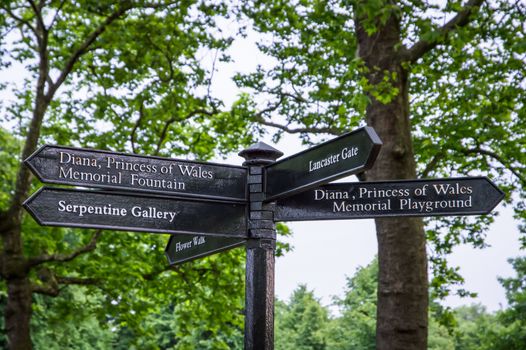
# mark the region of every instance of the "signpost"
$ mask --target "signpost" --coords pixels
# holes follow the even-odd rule
[[[372,166],[379,152],[382,143],[372,127],[364,127],[336,138],[274,163],[266,167],[266,181],[265,200],[269,201],[304,191],[323,183],[327,183],[336,179],[364,171]]]
[[[191,236],[183,234],[176,234],[171,235],[165,250],[165,254],[171,266],[172,265],[181,264],[181,263],[208,256],[216,253],[240,246],[245,244],[246,240],[239,238],[220,237],[196,235],[195,236]]]
[[[503,199],[504,193],[486,177],[468,177],[460,178],[396,181],[344,183],[329,184],[286,198],[277,201],[276,210],[274,216],[275,221],[323,220],[354,219],[400,216],[429,216],[470,215],[487,214]]]
[[[247,237],[246,205],[242,203],[197,200],[149,195],[74,189],[54,188],[48,188],[44,187],[25,201],[24,206],[40,225],[106,229],[143,232],[196,234],[243,238]]]
[[[239,153],[246,159],[243,167],[58,146],[43,146],[25,161],[41,181],[47,183],[102,188],[98,190],[56,188],[42,188],[25,201],[24,206],[40,225],[92,228],[172,234],[165,251],[169,264],[178,264],[242,245],[246,245],[245,350],[273,349],[274,283],[274,265],[276,241],[275,221],[350,219],[405,216],[472,215],[489,213],[505,196],[488,178],[480,177],[373,182],[324,184],[339,178],[364,171],[373,165],[382,144],[372,127],[364,127],[277,162],[282,153],[263,143],[258,143]]]
[[[246,200],[246,181],[247,175],[246,168],[237,166],[198,162],[166,158],[135,155],[89,149],[45,145],[24,161],[36,176],[44,183],[82,186],[132,191],[218,199],[235,200]]]

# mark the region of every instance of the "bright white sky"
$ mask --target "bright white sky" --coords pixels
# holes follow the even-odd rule
[[[287,299],[298,284],[305,283],[327,306],[332,302],[332,296],[342,296],[346,283],[346,276],[352,276],[358,267],[367,265],[378,252],[373,220],[299,222],[289,224],[295,234],[289,241],[295,247],[292,252],[276,261],[276,294],[281,299]],[[517,223],[513,221],[511,208],[504,208],[500,205],[495,209],[502,213],[493,225],[487,237],[488,248],[479,251],[466,245],[457,247],[450,259],[451,264],[460,266],[460,272],[466,279],[465,288],[479,294],[475,300],[461,299],[454,297],[447,299],[446,303],[452,307],[473,302],[480,302],[491,311],[504,307],[506,303],[504,290],[497,281],[497,276],[505,277],[514,275],[514,271],[507,262],[508,258],[520,255],[518,237]],[[246,39],[236,41],[230,51],[235,62],[231,64],[218,63],[212,88],[213,95],[222,98],[228,107],[234,100],[239,91],[231,81],[231,77],[236,71],[245,72],[253,71],[257,64],[267,65],[269,61],[256,50],[254,38],[250,36]],[[295,136],[287,136],[278,144],[273,146],[282,151],[288,156],[306,148]],[[0,81],[19,81],[24,78],[23,68],[16,66],[0,76]],[[241,164],[243,160],[235,154],[225,160],[216,160],[222,163]],[[0,102],[13,96],[0,92]],[[264,141],[272,145],[268,136]],[[356,181],[353,177],[347,181]]]

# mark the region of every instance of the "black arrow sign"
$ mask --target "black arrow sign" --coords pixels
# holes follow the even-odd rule
[[[114,189],[139,191],[144,192],[219,199],[246,200],[246,184],[247,170],[243,167],[216,164],[157,157],[145,156],[79,148],[45,145],[24,161],[42,182],[47,183]]]
[[[291,195],[298,192],[305,191],[320,184],[363,171],[372,166],[379,152],[382,143],[372,127],[364,127],[321,144],[270,165],[266,169],[266,201]]]
[[[125,193],[43,187],[25,201],[24,206],[40,225],[107,229],[145,232],[194,234],[247,238],[246,205],[241,203],[183,199],[183,198],[137,195]]]
[[[219,237],[203,236],[199,235],[193,236],[176,234],[171,236],[165,250],[165,254],[170,264],[171,265],[178,264],[199,258],[204,257],[242,245],[245,243],[245,239],[235,238]]]
[[[376,182],[339,183],[330,184],[277,201],[275,216],[275,221],[326,220],[371,218],[397,216],[435,216],[487,214],[503,199],[504,193],[486,177],[459,178]]]

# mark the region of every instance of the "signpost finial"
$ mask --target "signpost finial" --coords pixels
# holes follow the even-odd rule
[[[280,157],[284,154],[282,152],[267,144],[263,142],[258,142],[254,144],[238,153],[239,156],[245,158],[244,166],[255,165],[265,165],[273,163]]]

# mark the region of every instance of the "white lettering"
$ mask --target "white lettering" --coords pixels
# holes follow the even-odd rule
[[[127,209],[125,208],[112,207],[112,205],[108,204],[100,206],[92,205],[87,205],[71,204],[63,200],[58,202],[58,211],[77,214],[77,216],[82,217],[86,214],[90,214],[110,216],[127,216]]]
[[[342,149],[341,153],[342,159],[347,159],[356,156],[358,153],[358,147],[352,147],[348,148],[346,147]]]

